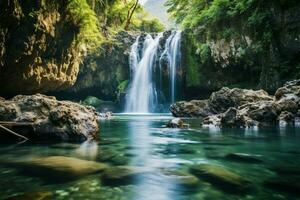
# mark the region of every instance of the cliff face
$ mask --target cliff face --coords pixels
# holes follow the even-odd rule
[[[185,68],[185,85],[184,90],[187,98],[200,98],[211,92],[219,89],[224,86],[235,87],[265,89],[272,92],[287,80],[299,78],[300,48],[300,7],[299,3],[287,4],[279,5],[275,4],[268,8],[263,8],[259,11],[254,8],[256,15],[258,22],[259,16],[263,19],[267,12],[267,18],[268,25],[262,27],[258,24],[251,27],[244,25],[251,22],[252,18],[242,18],[231,21],[225,21],[213,27],[200,27],[196,30],[186,30],[184,36],[183,65]]]
[[[79,69],[81,59],[87,47],[77,40],[82,31],[80,19],[76,18],[76,12],[72,12],[68,6],[72,3],[78,4],[87,2],[83,1],[73,1],[75,0],[65,1],[56,0],[50,1],[44,0],[40,1],[14,0],[1,0],[0,5],[0,83],[0,96],[9,96],[22,93],[46,92],[60,90],[70,87],[75,83]]]
[[[101,45],[101,47],[93,53],[86,56],[81,65],[78,75],[77,80],[73,86],[61,92],[53,94],[63,98],[72,98],[83,99],[90,95],[95,96],[103,100],[111,100],[115,101],[118,97],[118,94],[123,92],[129,80],[130,76],[129,57],[131,46],[134,42],[137,36],[137,34],[121,31],[111,40]]]

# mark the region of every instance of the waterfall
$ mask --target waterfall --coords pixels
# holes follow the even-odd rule
[[[165,33],[159,33],[154,37],[149,34],[137,37],[136,42],[132,45],[129,59],[129,63],[131,72],[131,79],[126,98],[125,112],[130,113],[145,113],[162,112],[164,105],[174,102],[176,98],[176,76],[178,67],[180,64],[180,47],[181,31],[173,31],[166,40],[164,39]],[[168,67],[169,85],[162,85],[163,81],[162,78],[163,74],[162,63],[163,58],[166,60]],[[170,92],[164,92],[165,88],[169,88]],[[157,77],[159,73],[160,78],[158,81]],[[171,95],[168,97],[165,95]]]
[[[171,103],[174,103],[175,101],[176,89],[176,74],[178,66],[180,66],[181,56],[181,50],[180,52],[181,44],[180,45],[181,37],[181,31],[174,31],[168,39],[165,45],[165,50],[161,58],[165,55],[167,55],[169,66],[170,75],[171,91]]]

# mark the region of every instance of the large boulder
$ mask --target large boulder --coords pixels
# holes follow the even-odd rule
[[[272,101],[273,97],[266,92],[262,90],[257,90],[259,91],[241,89],[237,88],[231,89],[225,87],[220,90],[216,92],[212,93],[212,94],[208,100],[195,100],[188,102],[183,101],[175,103],[170,106],[170,110],[174,116],[179,117],[205,117],[209,116],[213,114],[218,114],[222,113],[226,111],[231,107],[237,107],[243,105],[247,103],[251,103],[259,101]]]
[[[170,106],[170,110],[175,117],[205,117],[212,114],[212,113],[210,110],[209,105],[207,100],[194,100],[189,102],[185,101],[176,102]]]
[[[220,166],[207,164],[199,164],[190,167],[190,172],[195,175],[211,183],[217,187],[219,187],[224,190],[232,192],[243,192],[247,191],[252,188],[252,184],[251,182],[240,175],[225,168]]]
[[[41,157],[26,159],[18,161],[1,161],[0,164],[7,166],[13,167],[19,170],[20,172],[27,173],[53,180],[54,181],[70,181],[87,175],[101,172],[107,169],[107,165],[97,162],[84,160],[76,158],[61,156],[51,156],[47,157]]]
[[[213,93],[208,100],[204,100],[187,102],[178,102],[172,105],[170,109],[174,116],[199,116],[204,117],[202,124],[207,125],[213,124],[212,125],[224,127],[244,127],[263,126],[273,124],[278,124],[278,122],[294,122],[296,117],[300,116],[299,112],[300,106],[300,80],[297,80],[288,82],[282,87],[277,90],[274,97],[268,95],[268,93],[262,90],[257,91],[251,90],[236,89],[223,88],[219,91]],[[194,102],[201,102],[201,104],[197,104]]]
[[[28,124],[29,127],[28,131],[21,130],[23,135],[32,140],[43,140],[41,139],[51,140],[80,141],[88,139],[96,139],[99,131],[99,127],[95,110],[91,107],[83,106],[79,104],[67,101],[57,101],[56,98],[39,94],[34,95],[20,95],[8,100],[0,99],[0,121],[12,121],[12,122]],[[1,136],[5,136],[8,134],[1,134]]]
[[[236,107],[249,103],[261,101],[272,101],[273,97],[269,96],[268,93],[262,90],[255,91],[253,90],[240,89],[238,88],[230,89],[226,87],[223,87],[222,89],[216,92],[212,93],[212,94],[209,99],[209,101],[210,109],[215,113],[222,113],[224,112],[231,107]]]

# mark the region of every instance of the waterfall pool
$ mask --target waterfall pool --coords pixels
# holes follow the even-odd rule
[[[271,127],[263,130],[250,129],[246,130],[229,129],[223,130],[212,127],[200,128],[199,119],[185,119],[184,121],[190,124],[191,129],[185,130],[163,128],[172,116],[163,114],[151,115],[135,115],[121,114],[115,116],[112,120],[100,122],[101,128],[99,141],[94,143],[72,144],[63,143],[57,144],[40,143],[36,144],[25,143],[17,145],[0,145],[0,200],[16,195],[27,194],[27,198],[16,197],[15,199],[33,199],[31,195],[48,195],[55,199],[143,200],[211,200],[219,199],[226,200],[243,199],[247,200],[268,199],[297,199],[297,188],[299,188],[300,156],[300,126]],[[108,173],[100,172],[84,174],[91,168],[85,168],[85,160],[107,164],[107,170],[114,169],[119,169],[124,171],[112,170]],[[212,166],[200,175],[190,169],[194,164]],[[37,157],[44,158],[53,156],[57,158],[67,158],[59,160],[47,160],[45,164],[39,165],[31,160]],[[239,190],[245,186],[238,183],[251,184],[251,189],[245,191]],[[73,170],[73,174],[81,175],[69,181],[68,173]],[[37,174],[24,169],[32,166]],[[80,159],[80,162],[72,162],[71,158]],[[69,162],[76,166],[63,166]],[[248,182],[241,182],[242,178]],[[52,165],[48,165],[51,161]]]

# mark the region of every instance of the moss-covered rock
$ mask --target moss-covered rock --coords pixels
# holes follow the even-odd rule
[[[84,160],[76,158],[61,156],[48,156],[50,157],[37,158],[33,158],[26,160],[6,162],[1,162],[1,164],[10,166],[14,167],[23,172],[39,176],[54,181],[63,181],[61,182],[73,180],[81,177],[87,175],[101,172],[107,168],[107,165],[97,162]]]
[[[190,172],[195,175],[205,180],[222,189],[224,189],[230,192],[244,192],[250,189],[252,185],[250,181],[235,173],[223,167],[215,165],[205,164],[198,164],[200,165],[195,165],[190,167]]]
[[[116,167],[112,167],[105,170],[101,176],[101,180],[102,180],[104,184],[109,185],[118,186],[116,185],[121,185],[134,184],[138,177],[139,176],[147,172],[149,172],[148,171],[142,168],[137,167],[123,166],[120,166]]]
[[[252,163],[261,163],[264,161],[260,158],[263,156],[257,155],[248,154],[242,153],[230,153],[225,156],[226,159],[235,161],[239,162]]]

